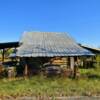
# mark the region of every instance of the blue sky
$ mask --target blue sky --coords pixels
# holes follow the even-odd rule
[[[67,32],[79,43],[80,43],[96,47],[100,47],[100,0],[0,0],[0,42],[13,41],[18,41],[20,38],[23,32],[28,31],[39,31],[58,32]]]

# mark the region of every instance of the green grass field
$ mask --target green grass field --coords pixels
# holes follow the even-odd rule
[[[48,96],[92,96],[90,95],[95,96],[99,95],[100,97],[100,68],[97,68],[93,69],[82,69],[80,70],[81,76],[79,79],[75,79],[59,77],[47,78],[43,76],[35,76],[31,78],[24,80],[26,79],[20,78],[16,79],[11,81],[11,80],[9,81],[8,79],[4,79],[0,80],[0,96],[9,96],[7,95],[14,96],[40,96],[38,95],[43,96],[43,95]]]

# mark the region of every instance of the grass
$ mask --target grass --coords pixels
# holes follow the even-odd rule
[[[93,95],[94,96],[99,95],[100,97],[100,68],[96,69],[82,69],[80,70],[81,76],[84,76],[78,79],[74,79],[68,78],[59,77],[47,78],[43,76],[35,76],[31,78],[27,79],[26,80],[21,78],[21,79],[19,78],[15,80],[9,81],[8,79],[4,79],[0,80],[0,96],[16,96],[14,97],[19,96],[44,96],[42,95],[48,96],[52,96],[50,97],[57,96],[89,96]]]

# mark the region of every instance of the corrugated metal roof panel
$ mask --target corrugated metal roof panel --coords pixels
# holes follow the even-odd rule
[[[92,55],[94,54],[89,51],[85,49],[84,49],[77,44],[73,39],[66,34],[64,33],[65,34],[61,33],[47,32],[29,32],[25,34],[24,35],[20,41],[21,44],[22,42],[22,44],[18,49],[17,56],[24,57],[44,57],[48,56],[46,57],[61,56],[71,56],[86,55]]]

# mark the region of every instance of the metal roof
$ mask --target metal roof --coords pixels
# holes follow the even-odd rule
[[[6,42],[4,43],[0,43],[0,49],[10,48],[14,48],[19,46],[19,42]]]
[[[92,53],[99,54],[100,56],[100,49],[98,48],[96,48],[84,45],[80,44],[79,43],[80,46],[92,52]]]
[[[90,51],[83,48],[78,45],[75,40],[70,37],[67,33],[63,33],[49,32],[28,32],[24,33],[20,41],[20,45],[21,44],[19,48],[18,49],[17,56],[24,57],[46,57],[61,56],[73,56],[88,55],[92,55],[94,54],[90,52]]]

